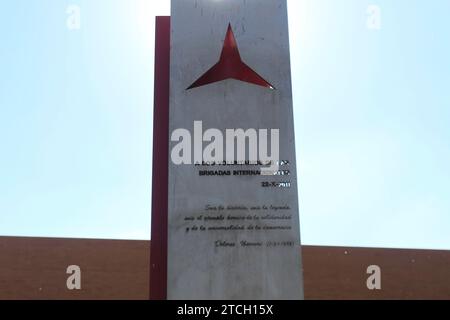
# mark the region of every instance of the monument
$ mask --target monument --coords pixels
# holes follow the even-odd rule
[[[303,299],[303,286],[299,223],[288,26],[286,0],[172,0],[171,18],[157,18],[157,33],[155,79],[155,118],[152,238],[151,293],[155,299]]]

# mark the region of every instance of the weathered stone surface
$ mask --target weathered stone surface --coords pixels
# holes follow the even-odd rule
[[[262,0],[258,1],[232,0],[223,1],[201,0],[172,0],[172,10],[170,108],[170,133],[182,127],[193,132],[194,121],[202,121],[204,130],[209,128],[226,129],[280,129],[280,160],[289,161],[279,168],[291,174],[286,176],[267,176],[240,174],[236,171],[261,169],[254,166],[212,166],[176,165],[171,162],[169,168],[169,200],[168,299],[302,299],[303,295],[295,154],[287,13],[286,0]],[[187,90],[200,76],[218,62],[229,23],[233,30],[242,60],[277,90],[231,79]],[[200,175],[200,171],[228,170],[230,175]],[[177,144],[172,141],[171,149]]]

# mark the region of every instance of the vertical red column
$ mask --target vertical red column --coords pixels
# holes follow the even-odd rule
[[[170,17],[166,16],[158,16],[156,20],[155,53],[154,98],[153,156],[152,199],[151,245],[150,260],[150,299],[155,300],[163,300],[167,299],[167,241],[168,197],[168,176],[169,154],[169,100],[170,56]]]

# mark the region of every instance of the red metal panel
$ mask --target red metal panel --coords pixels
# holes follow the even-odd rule
[[[270,83],[265,80],[246,64],[242,61],[234,34],[231,26],[229,23],[223,47],[219,62],[217,63],[191,85],[187,90],[228,79],[234,79],[273,89],[275,89]]]
[[[152,239],[151,243],[150,286],[150,299],[155,300],[165,300],[167,297],[167,239],[168,195],[168,175],[169,153],[169,95],[170,61],[170,16],[157,16],[156,21],[155,52],[154,97],[154,117],[153,140],[153,166],[152,189],[152,218],[151,235]]]

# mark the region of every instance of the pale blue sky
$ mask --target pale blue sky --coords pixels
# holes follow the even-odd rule
[[[289,7],[295,119],[297,139],[302,240],[306,244],[450,249],[450,19],[450,2],[446,0],[341,0],[289,0]],[[0,235],[140,239],[150,239],[154,23],[154,15],[169,15],[169,1],[137,0],[16,0],[2,2],[0,12],[0,199]],[[66,8],[70,3],[81,7],[81,30],[71,31],[66,28]],[[366,28],[368,4],[378,5],[381,10],[381,29],[376,31]]]

